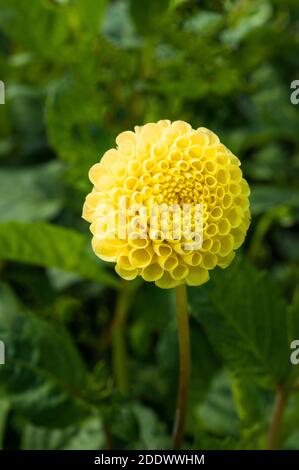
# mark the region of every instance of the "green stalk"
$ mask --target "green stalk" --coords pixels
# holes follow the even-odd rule
[[[175,419],[173,431],[173,449],[180,449],[184,433],[186,419],[188,394],[189,389],[191,366],[190,341],[189,322],[188,311],[187,292],[185,284],[176,287],[176,307],[179,344],[179,383]]]
[[[273,410],[272,418],[268,433],[266,450],[273,450],[277,449],[282,421],[283,419],[285,408],[287,403],[288,395],[286,391],[282,386],[278,386]]]

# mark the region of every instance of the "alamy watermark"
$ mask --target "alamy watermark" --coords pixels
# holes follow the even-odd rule
[[[99,239],[113,239],[126,240],[127,238],[134,239],[169,240],[184,240],[183,247],[186,250],[197,250],[202,247],[203,237],[203,208],[202,204],[167,204],[165,203],[148,206],[141,204],[133,204],[128,207],[126,197],[118,197],[118,208],[115,212],[114,207],[104,204],[100,204],[97,209],[99,220],[99,226],[95,236]]]
[[[293,80],[290,86],[291,90],[293,90],[290,96],[290,100],[293,105],[298,105],[299,103],[299,80]]]
[[[290,347],[293,351],[291,354],[290,358],[290,362],[294,365],[298,365],[299,363],[299,340],[293,340],[290,345]]]
[[[0,104],[5,104],[5,86],[3,81],[0,81]]]
[[[0,365],[6,364],[5,363],[5,347],[4,342],[0,340]]]

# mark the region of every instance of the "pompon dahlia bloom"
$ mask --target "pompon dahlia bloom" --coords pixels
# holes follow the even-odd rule
[[[106,152],[100,161],[91,168],[89,176],[94,188],[85,200],[82,217],[91,223],[93,251],[103,260],[116,263],[116,272],[124,279],[131,280],[140,275],[145,281],[154,281],[160,288],[171,288],[184,283],[193,286],[201,285],[209,279],[209,271],[218,266],[225,269],[234,258],[235,251],[243,242],[250,222],[249,199],[249,187],[242,175],[239,159],[222,144],[215,133],[203,127],[194,130],[187,122],[162,120],[156,123],[149,123],[140,127],[136,126],[134,132],[129,131],[119,134],[116,140],[117,147]]]

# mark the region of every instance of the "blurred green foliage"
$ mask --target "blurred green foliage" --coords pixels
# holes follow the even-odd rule
[[[183,120],[213,129],[227,146],[238,155],[251,188],[252,225],[239,259],[225,272],[215,272],[207,286],[189,289],[191,320],[193,367],[185,448],[247,449],[264,448],[277,384],[290,387],[297,381],[299,366],[290,365],[290,341],[299,337],[299,240],[299,109],[290,103],[290,83],[299,77],[299,8],[296,0],[227,0],[223,1],[169,0],[0,0],[0,78],[6,84],[6,104],[0,106],[0,256],[1,260],[0,339],[6,343],[6,365],[0,367],[0,449],[169,448],[177,383],[178,358],[173,293],[148,285],[135,285],[136,293],[130,297],[124,334],[128,349],[129,393],[124,398],[115,385],[112,356],[113,318],[121,286],[112,268],[92,256],[87,226],[80,219],[84,197],[89,192],[88,169],[114,141],[116,134],[139,124],[160,119]],[[295,392],[288,400],[279,447],[299,450],[299,398]]]

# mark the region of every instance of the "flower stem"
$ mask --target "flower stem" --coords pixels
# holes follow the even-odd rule
[[[279,386],[277,389],[276,397],[274,405],[272,418],[268,434],[267,441],[267,447],[266,445],[267,450],[275,450],[277,447],[279,438],[280,428],[282,423],[283,417],[284,412],[288,397],[287,393],[283,387]]]
[[[190,344],[189,321],[188,313],[187,292],[185,284],[176,287],[176,305],[179,343],[179,353],[180,363],[179,382],[175,420],[173,431],[173,449],[179,449],[181,445],[184,432],[186,418],[188,394],[190,378],[191,364]]]

